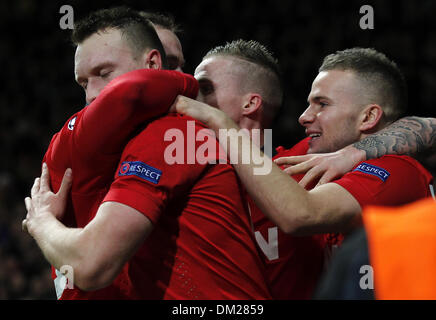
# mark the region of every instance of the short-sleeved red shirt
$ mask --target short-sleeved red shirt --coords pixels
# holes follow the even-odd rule
[[[187,151],[194,135],[199,137],[202,132],[206,137],[211,131],[206,129],[191,118],[175,114],[171,114],[153,122],[125,147],[115,179],[104,201],[114,201],[128,205],[140,211],[154,223],[154,229],[137,253],[129,262],[129,275],[132,280],[132,284],[140,297],[148,299],[266,299],[270,297],[264,276],[264,270],[253,236],[250,217],[244,201],[240,183],[231,164],[211,164],[189,163]],[[220,158],[219,145],[213,136],[207,145],[211,148],[204,152],[205,143],[200,138],[191,147],[198,157],[200,154],[217,163]],[[174,152],[185,152],[184,156],[178,159],[184,163],[168,163],[168,158],[175,159]],[[164,141],[167,134],[167,140],[171,136],[174,141]]]
[[[70,118],[59,133],[54,136],[44,159],[49,166],[53,190],[58,191],[65,168],[73,168],[73,184],[66,215],[62,222],[73,227],[84,227],[95,215],[102,201],[115,201],[129,205],[144,213],[154,223],[154,230],[132,259],[127,263],[111,285],[100,290],[85,292],[75,287],[58,292],[60,299],[270,299],[263,272],[262,263],[256,247],[246,206],[242,200],[241,187],[233,168],[227,164],[200,164],[194,160],[205,158],[219,160],[224,152],[216,153],[205,147],[201,139],[208,135],[197,134],[204,128],[192,120],[193,126],[187,128],[187,118],[173,114],[153,121],[149,121],[167,110],[179,93],[194,98],[198,90],[198,84],[193,77],[176,72],[139,70],[124,75],[110,83],[91,104]],[[166,163],[164,156],[170,141],[165,141],[165,134],[176,132],[187,138],[177,149],[191,159],[193,153],[199,157],[187,161],[182,165]],[[207,139],[209,145],[220,146],[215,139]],[[60,279],[53,269],[55,283]],[[193,132],[194,138],[188,137]]]
[[[324,267],[326,248],[325,240],[323,235],[297,237],[285,234],[271,221],[262,213],[254,203],[252,199],[248,195],[248,201],[253,221],[256,239],[262,253],[262,256],[266,265],[266,275],[273,299],[310,299],[321,275]],[[308,138],[303,140],[290,149],[286,150],[282,147],[277,148],[277,154],[274,158],[286,156],[294,156],[307,154],[308,146]],[[292,177],[298,182],[304,175],[297,175]]]
[[[331,242],[331,235],[319,235],[300,237],[295,237],[284,233],[257,208],[251,199],[249,200],[257,241],[261,249],[266,266],[266,273],[273,299],[310,299],[322,273]],[[430,196],[430,186],[432,179],[430,173],[426,170],[415,160],[406,156],[385,156],[380,158],[366,161],[358,164],[353,170],[334,182],[342,186],[355,197],[362,207],[369,205],[400,205]],[[310,138],[306,138],[290,149],[278,148],[278,153],[275,158],[286,156],[294,156],[306,154],[308,149],[308,142]],[[298,182],[304,175],[297,175],[292,177]]]
[[[72,168],[74,176],[71,194],[64,217],[62,222],[71,227],[84,227],[94,217],[101,202],[108,191],[124,148],[128,141],[136,135],[145,123],[166,112],[179,94],[195,98],[198,91],[198,83],[193,76],[174,71],[142,69],[127,73],[111,81],[91,104],[72,116],[68,120],[63,127],[52,139],[44,158],[49,168],[52,188],[56,192],[59,188],[64,173],[67,168]],[[136,297],[130,288],[128,274],[116,279],[119,282],[102,290],[86,293],[69,289],[64,291],[62,299],[77,299],[96,298],[119,299]],[[58,279],[54,268],[52,274],[56,284]],[[57,287],[58,298],[62,293]]]
[[[387,155],[376,159],[367,160],[360,163],[350,172],[334,182],[338,184],[350,192],[359,203],[362,208],[368,205],[399,206],[427,197],[431,196],[430,189],[433,178],[429,172],[417,161],[410,157],[406,156]]]

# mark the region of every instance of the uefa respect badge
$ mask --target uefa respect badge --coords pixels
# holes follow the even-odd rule
[[[163,172],[140,161],[132,161],[130,162],[123,162],[120,167],[119,172],[118,171],[119,176],[127,176],[134,175],[144,180],[146,180],[155,184],[158,184],[161,176]]]
[[[382,180],[384,182],[387,180],[390,175],[390,173],[386,170],[382,168],[364,162],[354,169],[353,171],[357,171],[375,176]]]

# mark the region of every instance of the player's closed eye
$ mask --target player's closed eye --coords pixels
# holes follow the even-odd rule
[[[100,77],[103,78],[103,79],[108,77],[112,72],[113,71],[102,71],[104,72],[100,72]]]
[[[200,85],[199,89],[201,93],[205,96],[211,94],[213,91],[213,86],[210,84],[200,84]]]

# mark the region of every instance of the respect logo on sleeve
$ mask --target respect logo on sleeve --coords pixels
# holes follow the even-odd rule
[[[119,172],[118,171],[119,176],[127,176],[134,175],[142,179],[146,180],[155,184],[158,184],[161,176],[163,172],[140,161],[133,161],[131,162],[123,162],[120,167]]]
[[[390,175],[390,173],[386,170],[382,168],[366,163],[362,163],[352,171],[357,171],[368,174],[373,175],[379,178],[384,182],[387,180]]]

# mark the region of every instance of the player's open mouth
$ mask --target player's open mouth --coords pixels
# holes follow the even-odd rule
[[[318,138],[322,135],[319,133],[312,133],[308,135],[310,136],[309,137],[313,140]]]

